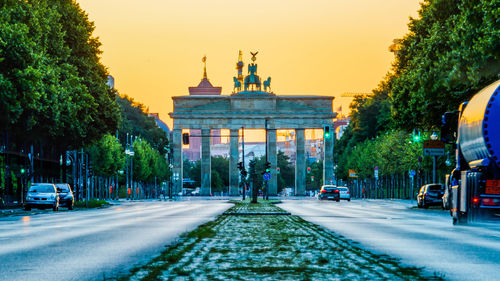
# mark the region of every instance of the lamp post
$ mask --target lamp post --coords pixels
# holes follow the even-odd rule
[[[129,135],[127,132],[127,140],[125,153],[126,155],[126,180],[128,199],[131,200],[133,199],[133,157],[135,153],[134,154],[133,147],[133,137],[131,134],[129,140]]]
[[[172,159],[173,155],[172,154],[172,150],[170,146],[170,144],[168,144],[168,146],[166,148],[167,154],[167,158],[170,171],[170,177],[168,185],[169,200],[173,198],[172,193],[172,188],[173,182],[172,184],[173,175],[172,170],[173,166],[172,163]]]

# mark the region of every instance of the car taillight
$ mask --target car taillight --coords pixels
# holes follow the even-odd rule
[[[335,193],[339,193],[339,190],[334,190]]]
[[[348,194],[351,192],[347,191],[347,195]]]
[[[480,199],[476,197],[475,196],[472,200],[472,203],[476,205],[480,202]]]
[[[321,193],[325,193],[326,191],[327,190],[322,190]]]

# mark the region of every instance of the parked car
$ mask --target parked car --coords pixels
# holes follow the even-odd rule
[[[350,201],[351,199],[350,195],[350,191],[348,187],[339,187],[341,186],[337,187],[339,190],[339,195],[341,200],[345,200]]]
[[[323,185],[321,188],[318,198],[320,200],[336,200],[338,203],[340,200],[340,192],[338,188],[336,186],[332,185]]]
[[[55,184],[57,191],[59,195],[59,207],[63,206],[68,208],[69,210],[73,210],[74,204],[74,197],[73,193],[69,184],[65,183],[58,183],[60,184]]]
[[[431,205],[441,205],[442,203],[442,197],[444,192],[444,188],[442,184],[428,184],[423,186],[422,186],[417,197],[417,206],[420,208],[427,208]]]
[[[29,189],[24,203],[24,209],[28,211],[32,208],[36,208],[41,209],[51,208],[55,211],[57,211],[59,207],[59,196],[56,188],[54,184],[50,183],[33,183]]]

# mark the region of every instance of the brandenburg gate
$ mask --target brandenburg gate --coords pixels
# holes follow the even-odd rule
[[[305,195],[306,185],[305,129],[323,129],[325,125],[333,129],[333,118],[337,117],[333,110],[333,97],[329,96],[291,95],[276,95],[270,91],[270,78],[262,82],[257,74],[256,53],[251,53],[253,62],[248,65],[248,75],[244,76],[242,72],[243,66],[241,51],[237,66],[238,76],[234,78],[234,92],[230,95],[220,95],[220,88],[212,86],[206,77],[206,66],[203,80],[198,87],[190,89],[191,95],[173,97],[174,109],[170,114],[174,122],[171,142],[173,149],[173,172],[177,180],[174,180],[174,191],[178,194],[182,189],[183,170],[182,143],[182,129],[201,130],[201,195],[211,195],[211,165],[210,138],[212,130],[229,129],[230,133],[229,186],[229,195],[239,195],[239,173],[237,166],[239,159],[239,129],[266,129],[267,122],[267,154],[271,167],[271,178],[268,183],[269,195],[277,195],[277,135],[276,130],[282,129],[295,130],[296,155],[295,168],[295,195]],[[323,182],[327,184],[333,182],[333,160],[334,136],[333,131],[328,137],[324,136],[323,155]],[[259,178],[261,171],[257,171]]]

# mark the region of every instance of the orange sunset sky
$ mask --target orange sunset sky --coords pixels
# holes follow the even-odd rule
[[[150,108],[150,112],[160,112],[160,117],[172,128],[172,120],[167,116],[172,110],[172,96],[187,95],[189,86],[195,86],[201,81],[203,70],[202,57],[206,54],[208,77],[214,86],[223,86],[223,94],[230,94],[233,87],[232,77],[236,75],[235,65],[239,50],[243,51],[245,64],[250,61],[250,51],[259,51],[257,59],[260,77],[272,77],[272,89],[275,94],[284,95],[305,94],[335,96],[334,107],[342,106],[345,114],[351,99],[339,97],[344,92],[366,92],[376,87],[390,67],[394,55],[387,50],[394,38],[399,38],[406,34],[409,17],[418,17],[419,0],[255,0],[251,1],[215,0],[76,0],[96,24],[95,36],[99,37],[102,44],[102,61],[115,79],[115,86],[121,94],[126,94]]]

